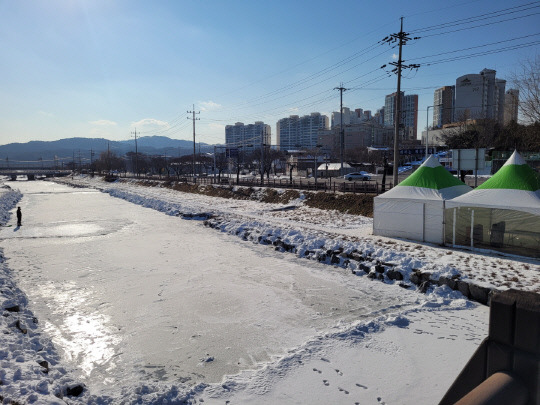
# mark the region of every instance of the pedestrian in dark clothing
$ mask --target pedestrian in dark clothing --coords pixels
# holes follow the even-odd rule
[[[22,224],[22,214],[21,209],[22,208],[18,207],[17,212],[17,226],[21,226]]]

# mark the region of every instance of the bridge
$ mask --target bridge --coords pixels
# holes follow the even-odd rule
[[[70,170],[46,169],[42,168],[20,168],[16,169],[0,169],[0,177],[7,176],[5,177],[10,177],[12,181],[16,181],[19,176],[26,176],[28,180],[35,180],[36,178],[40,178],[61,177],[70,175],[73,172]]]

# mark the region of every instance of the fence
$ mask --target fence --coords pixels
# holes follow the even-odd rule
[[[199,184],[223,184],[253,187],[267,187],[278,188],[299,189],[312,191],[335,192],[374,194],[379,194],[383,192],[382,184],[376,181],[367,181],[349,182],[330,179],[319,180],[309,179],[295,179],[277,178],[265,179],[261,182],[261,178],[239,178],[237,182],[236,177],[184,177],[177,180],[179,181],[188,182]],[[385,191],[393,187],[391,183],[386,183]]]

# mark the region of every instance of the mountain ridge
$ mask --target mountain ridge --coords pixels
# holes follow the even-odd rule
[[[76,158],[90,159],[99,157],[100,153],[109,150],[117,155],[122,156],[129,152],[135,152],[135,139],[120,141],[113,141],[102,138],[71,137],[52,141],[31,141],[24,143],[15,142],[0,146],[0,164],[4,165],[10,161],[27,161],[48,160]],[[137,149],[139,153],[150,155],[173,155],[180,156],[193,153],[193,141],[173,139],[163,136],[144,136],[137,139]],[[213,152],[213,146],[205,143],[197,143],[197,147],[202,152]]]

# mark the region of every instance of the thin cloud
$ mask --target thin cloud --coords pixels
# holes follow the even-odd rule
[[[209,130],[218,131],[216,130],[224,131],[225,129],[225,125],[221,124],[213,123],[208,124],[208,126]]]
[[[205,111],[216,110],[222,108],[222,105],[219,104],[212,101],[200,101],[198,103],[201,111]]]
[[[116,122],[108,120],[98,120],[94,121],[91,121],[90,124],[100,126],[116,126],[117,124]]]
[[[392,55],[392,59],[397,60],[398,58],[398,54],[394,53]]]
[[[38,112],[39,115],[47,117],[52,117],[55,116],[51,113],[40,110]]]
[[[166,129],[170,128],[170,124],[167,122],[151,118],[146,118],[139,121],[131,123],[131,127],[143,130],[147,130]]]

